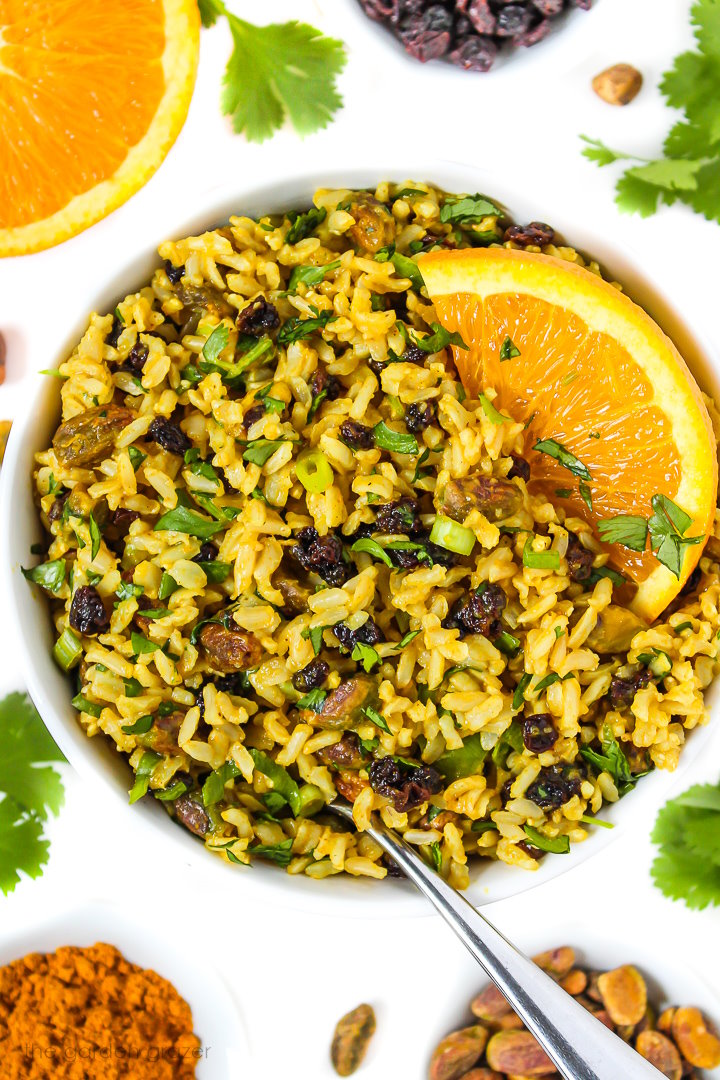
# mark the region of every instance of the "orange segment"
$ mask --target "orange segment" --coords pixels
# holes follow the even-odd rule
[[[578,478],[547,454],[530,451],[531,487],[595,527],[597,520],[621,514],[651,516],[653,494],[666,494],[694,519],[686,535],[711,534],[717,491],[717,451],[710,420],[697,385],[677,350],[651,318],[625,295],[589,271],[549,256],[502,248],[426,253],[418,261],[440,324],[460,333],[470,350],[452,349],[464,387],[474,396],[487,386],[497,389],[500,408],[527,424],[527,448],[548,437],[562,443],[590,470],[591,510],[581,495]],[[612,563],[639,586],[632,607],[648,620],[657,616],[677,593],[700,557],[703,544],[686,547],[680,580],[648,550],[640,554],[617,544],[608,546]],[[520,354],[505,360],[500,353],[507,338]]]
[[[53,245],[91,225],[130,197],[158,168],[185,120],[194,82],[199,42],[199,18],[196,0],[126,0],[120,5],[101,0],[0,0],[0,255],[22,254]]]

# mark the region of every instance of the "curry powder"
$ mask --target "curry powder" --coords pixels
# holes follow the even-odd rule
[[[157,974],[128,962],[116,948],[105,943],[86,948],[65,946],[50,954],[31,954],[0,968],[0,1080],[139,1080],[193,1080],[197,1062],[202,1055],[200,1042],[193,1032],[191,1009],[172,984]]]

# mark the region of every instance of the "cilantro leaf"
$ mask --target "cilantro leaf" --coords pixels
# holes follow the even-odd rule
[[[648,522],[644,517],[633,515],[618,515],[612,518],[599,520],[597,524],[598,533],[601,539],[607,543],[612,544],[616,543],[636,551],[643,551],[646,545],[648,532]]]
[[[302,319],[298,317],[292,317],[283,324],[277,336],[278,343],[285,346],[291,343],[305,338],[326,327],[328,323],[335,321],[339,317],[333,313],[332,308],[318,313],[313,317]]]
[[[654,511],[648,522],[652,549],[658,560],[664,565],[679,579],[686,546],[705,542],[704,535],[689,537],[684,535],[692,523],[692,518],[665,495],[655,494],[650,501]]]
[[[376,650],[371,646],[365,643],[358,641],[354,646],[351,655],[351,659],[357,662],[361,663],[366,673],[370,672],[374,666],[380,662],[380,657]]]
[[[325,220],[327,212],[324,208],[313,207],[306,212],[291,211],[286,215],[291,224],[285,238],[287,244],[294,244],[307,237],[313,233],[319,224]]]
[[[617,181],[616,201],[621,210],[648,216],[656,212],[661,202],[668,205],[681,201],[710,220],[720,221],[720,112],[716,106],[720,96],[720,12],[717,0],[695,0],[690,11],[696,42],[695,49],[679,54],[660,82],[660,88],[669,105],[683,114],[673,125],[663,145],[664,156],[650,161],[641,160],[638,156],[610,150],[603,143],[582,136],[587,145],[583,155],[601,167],[619,161],[633,161],[639,163],[630,166]]]
[[[34,879],[40,877],[48,860],[49,841],[43,838],[43,823],[35,816],[24,814],[21,809],[11,798],[6,797],[0,803],[0,891],[7,896],[20,881],[19,871]]]
[[[582,480],[591,481],[591,475],[586,465],[579,460],[576,456],[557,440],[551,438],[538,441],[532,449],[546,454],[559,462],[563,467]]]
[[[510,337],[506,336],[500,348],[500,362],[505,361],[521,355],[520,351]]]
[[[65,759],[52,739],[27,695],[12,692],[0,702],[0,742],[3,747],[0,765],[0,890],[6,895],[18,885],[20,871],[35,879],[40,876],[48,858],[49,842],[43,838],[43,825],[50,813],[58,814],[64,798],[63,786],[59,773],[48,764]]]
[[[720,786],[706,784],[693,786],[682,795],[668,803],[659,813],[650,838],[659,846],[659,852],[652,866],[652,876],[658,888],[668,897],[682,900],[691,908],[699,909],[720,904]]]
[[[498,207],[480,194],[446,199],[440,211],[440,220],[445,223],[468,224],[478,223],[488,216],[501,216],[502,212]]]
[[[228,343],[229,339],[229,331],[227,326],[223,324],[219,324],[210,334],[203,345],[202,353],[204,358],[208,361],[215,362]]]
[[[3,749],[0,758],[0,791],[12,799],[24,811],[34,814],[44,822],[50,813],[57,814],[63,802],[63,785],[57,772],[46,763],[63,761],[64,757],[49,734],[36,710],[27,696],[19,693],[12,693],[0,701],[0,743]]]
[[[633,788],[637,782],[645,773],[632,773],[628,760],[620,744],[614,735],[610,726],[606,724],[603,730],[601,746],[603,752],[598,752],[590,748],[585,748],[580,751],[581,755],[600,772],[607,771],[612,776],[621,796]]]
[[[205,25],[213,25],[220,13],[226,16],[230,28],[234,48],[225,72],[221,102],[222,111],[230,116],[234,130],[245,135],[250,141],[261,142],[272,136],[288,119],[297,133],[302,136],[325,127],[343,103],[334,81],[345,66],[346,56],[342,42],[324,36],[317,28],[295,21],[256,26],[232,14],[217,0],[204,0],[201,12]]]
[[[337,269],[341,264],[339,259],[321,266],[295,266],[292,271],[288,284],[287,292],[290,294],[296,293],[298,285],[302,283],[312,287],[321,283],[327,274]]]
[[[437,353],[449,345],[453,345],[467,351],[469,347],[457,332],[451,332],[437,323],[432,322],[431,326],[433,333],[420,338],[412,334],[403,323],[398,323],[398,327],[403,335],[409,342],[428,354]]]

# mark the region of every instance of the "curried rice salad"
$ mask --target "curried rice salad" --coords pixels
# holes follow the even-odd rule
[[[525,445],[523,425],[497,413],[491,387],[477,400],[467,399],[446,347],[456,339],[437,325],[414,256],[431,248],[507,243],[588,265],[544,225],[516,226],[481,196],[450,196],[416,182],[403,188],[383,182],[375,192],[319,190],[309,212],[233,219],[223,228],[160,246],[162,263],[147,286],[121,300],[113,313],[94,315],[73,354],[61,365],[62,423],[37,461],[34,483],[49,544],[45,562],[25,573],[51,596],[57,639],[54,658],[77,679],[76,709],[85,732],[112,739],[135,773],[130,801],[151,797],[222,859],[247,865],[255,856],[318,879],[343,872],[382,879],[389,872],[380,849],[363,831],[376,810],[457,887],[467,887],[471,860],[480,855],[533,871],[546,852],[562,853],[585,838],[605,803],[613,803],[653,767],[674,768],[688,730],[706,721],[703,692],[718,671],[718,565],[707,550],[683,593],[651,628],[627,608],[626,590],[588,526],[532,492],[533,451]],[[324,808],[337,794],[352,802],[356,832]]]

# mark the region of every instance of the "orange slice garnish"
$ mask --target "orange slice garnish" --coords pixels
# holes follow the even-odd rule
[[[489,386],[498,392],[497,406],[527,425],[527,454],[531,467],[530,487],[597,529],[598,520],[623,515],[651,518],[653,495],[666,495],[692,519],[683,535],[708,537],[713,526],[718,482],[717,449],[708,413],[696,382],[676,348],[647,313],[616,288],[589,271],[550,256],[502,248],[430,252],[417,260],[441,325],[460,334],[469,349],[452,348],[463,385],[472,396]],[[678,592],[700,558],[704,544],[680,545],[680,573],[678,577],[647,548],[641,553],[616,543],[606,545],[611,563],[638,586],[631,607],[648,621],[656,617]],[[531,450],[537,442],[551,439],[565,447],[588,469],[587,483],[548,454]]]
[[[127,200],[157,169],[178,134],[186,116],[194,84],[199,44],[199,15],[196,0],[125,0],[117,5],[103,0],[6,0],[0,3],[0,255],[22,254],[49,247],[81,231]]]

